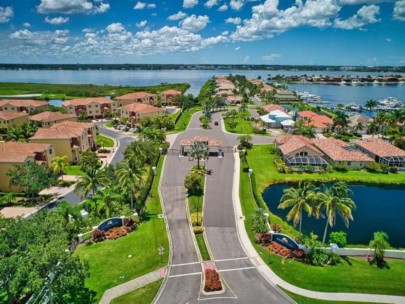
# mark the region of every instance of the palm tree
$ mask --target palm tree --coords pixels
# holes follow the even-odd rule
[[[99,215],[104,212],[106,218],[110,218],[114,205],[120,202],[121,196],[115,192],[113,188],[109,186],[100,191],[96,194],[94,198],[97,200],[96,211],[98,215]]]
[[[342,128],[340,129],[346,129],[348,125],[348,121],[347,116],[344,112],[340,111],[339,111],[335,113],[337,114],[336,115],[333,120],[333,127],[335,128],[338,126]]]
[[[384,253],[387,248],[389,248],[388,237],[387,233],[380,231],[378,232],[374,232],[373,236],[373,240],[370,241],[369,246],[369,247],[374,249],[375,250],[374,255],[374,260],[380,268],[383,264],[384,260]]]
[[[191,145],[191,149],[189,153],[190,160],[197,160],[197,168],[200,168],[200,159],[207,159],[209,155],[209,150],[207,146],[202,142],[195,142]]]
[[[102,171],[95,169],[90,169],[92,170],[87,170],[85,171],[85,175],[81,177],[79,181],[76,185],[75,188],[75,192],[83,191],[82,198],[88,197],[86,196],[91,192],[96,195],[97,189],[98,187],[109,184],[108,183],[108,178],[104,175]]]
[[[353,130],[356,132],[362,131],[364,127],[363,124],[364,123],[359,122],[354,126]]]
[[[28,139],[34,135],[38,128],[37,127],[34,122],[29,122],[31,123],[24,123],[21,127],[21,131],[22,141],[27,142],[28,142]]]
[[[279,209],[291,208],[287,215],[287,219],[289,222],[292,218],[294,227],[299,223],[299,230],[300,236],[302,229],[302,217],[303,211],[307,212],[308,216],[311,216],[313,211],[313,203],[315,196],[315,189],[312,184],[300,181],[298,188],[292,187],[284,190],[284,193],[280,200]]]
[[[268,220],[264,213],[264,211],[262,208],[257,208],[252,216],[252,229],[253,229],[255,233],[264,233],[268,232],[269,229],[268,224]]]
[[[80,110],[78,114],[78,120],[81,121],[85,121],[87,118],[87,112],[84,110]]]
[[[319,218],[324,210],[327,218],[322,244],[326,244],[325,243],[327,232],[328,224],[332,227],[335,225],[336,221],[337,214],[339,214],[347,228],[349,224],[349,220],[353,220],[352,211],[356,206],[352,199],[349,197],[352,193],[350,189],[348,189],[346,184],[342,182],[339,182],[334,184],[331,188],[324,187],[322,192],[317,192],[316,199],[318,203],[316,210],[317,218]]]
[[[8,129],[7,135],[7,139],[10,141],[20,141],[20,138],[22,138],[21,134],[21,130],[18,126],[14,125]]]
[[[135,162],[140,161],[138,162],[143,163],[146,158],[146,156],[147,152],[146,152],[144,143],[139,141],[135,141],[128,146],[125,151],[124,154],[125,159],[126,159],[131,162]]]
[[[368,110],[369,112],[373,112],[374,109],[377,105],[378,104],[377,101],[373,100],[368,100],[365,104],[365,106]]]
[[[116,174],[118,179],[118,183],[123,190],[130,192],[131,204],[131,209],[134,209],[134,200],[140,188],[144,182],[143,175],[144,171],[143,166],[136,162],[130,162],[126,160],[119,165],[121,166],[117,169]],[[143,210],[139,210],[138,214]]]
[[[372,134],[373,138],[375,134],[377,129],[377,125],[375,121],[376,120],[371,120],[373,121],[370,121],[367,127],[367,133]]]
[[[56,156],[52,159],[51,164],[53,171],[57,174],[61,176],[63,181],[63,175],[65,172],[66,168],[70,167],[67,161],[68,157],[65,155],[63,156]]]

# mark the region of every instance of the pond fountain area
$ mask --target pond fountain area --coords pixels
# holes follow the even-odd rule
[[[351,197],[355,203],[357,207],[353,212],[354,221],[350,222],[349,228],[346,228],[342,219],[338,216],[334,227],[328,227],[328,233],[335,231],[346,231],[349,244],[357,244],[368,245],[370,240],[373,238],[373,233],[377,231],[383,231],[387,233],[389,237],[389,243],[394,247],[405,247],[405,187],[380,186],[360,185],[348,185],[348,187],[353,193]],[[278,184],[266,188],[263,193],[263,198],[271,212],[285,221],[289,209],[277,209],[284,190],[295,185],[293,184]],[[326,221],[326,218],[308,217],[304,212],[302,226],[303,233],[308,234],[312,232],[322,237]]]

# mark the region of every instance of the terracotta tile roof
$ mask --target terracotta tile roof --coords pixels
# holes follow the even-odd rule
[[[0,100],[0,107],[4,107],[3,106],[8,104],[12,106],[19,107],[38,107],[45,106],[49,105],[48,102],[41,101],[35,100],[21,100],[7,99],[3,99],[5,100]]]
[[[261,91],[271,92],[274,91],[274,88],[269,85],[266,84],[265,83],[261,89]]]
[[[133,99],[142,99],[146,97],[155,97],[156,99],[156,95],[154,94],[149,93],[145,92],[133,92],[135,93],[131,93],[120,96],[115,98],[116,100],[120,100],[120,99],[124,100]]]
[[[92,97],[88,98],[85,98],[68,100],[63,102],[63,106],[84,106],[94,102],[100,104],[111,104],[112,101],[109,99],[105,97]]]
[[[318,114],[312,111],[309,111],[305,110],[307,111],[302,111],[298,112],[298,115],[303,118],[310,118],[314,116],[317,116]]]
[[[74,114],[65,114],[60,112],[56,112],[47,111],[31,116],[30,119],[31,120],[35,121],[48,122],[56,121],[66,119],[76,118],[77,116]]]
[[[301,148],[305,147],[311,150],[316,153],[321,157],[322,153],[319,149],[314,146],[311,140],[303,136],[299,135],[288,135],[286,136],[279,136],[276,138],[276,142],[280,150],[282,151],[283,155],[288,155]]]
[[[66,139],[75,138],[81,136],[85,131],[85,129],[77,128],[71,128],[67,126],[62,126],[58,124],[53,126],[49,128],[39,128],[35,134],[29,139]]]
[[[230,95],[232,96],[227,96],[226,99],[227,102],[232,103],[241,103],[243,99],[242,97],[238,96]]]
[[[397,147],[382,139],[378,138],[367,138],[369,139],[355,141],[355,144],[376,155],[381,157],[392,156],[405,156],[405,151]]]
[[[119,108],[119,109],[123,109],[131,112],[142,113],[140,114],[148,113],[163,112],[164,110],[164,109],[152,106],[147,104],[139,103],[131,103],[133,104],[126,105]]]
[[[363,127],[366,127],[369,122],[373,120],[373,119],[362,114],[357,114],[359,115],[355,115],[348,117],[348,125],[351,127],[355,127],[359,122],[362,123]]]
[[[8,112],[0,111],[0,119],[6,121],[18,118],[29,116],[30,115],[26,112],[25,111],[21,112]]]
[[[182,93],[181,91],[169,89],[170,90],[167,90],[161,93],[164,95],[181,95]]]
[[[287,110],[285,108],[280,105],[274,104],[269,104],[267,105],[266,105],[262,107],[265,111],[269,112],[277,110],[282,111],[286,113],[287,113]]]
[[[316,139],[312,140],[313,144],[325,154],[335,161],[362,161],[369,162],[374,161],[370,157],[356,149],[350,145],[341,140],[330,138],[328,139]]]
[[[333,120],[330,118],[324,115],[315,115],[317,116],[313,116],[309,119],[311,120],[307,122],[307,124],[319,129],[326,128],[331,125],[333,124]]]
[[[207,142],[208,144],[208,146],[217,147],[221,147],[223,142],[215,139],[210,139],[209,137],[205,136],[197,136],[192,139],[185,139],[181,140],[180,145],[183,146],[191,146],[193,143],[198,142]]]
[[[86,129],[84,128],[90,129],[94,127],[94,123],[90,122],[84,122],[68,121],[65,121],[61,122],[51,127],[54,128],[52,127],[62,126],[72,128],[73,128]]]
[[[32,143],[10,142],[6,142],[4,143],[0,143],[0,162],[5,163],[20,163],[25,161],[29,157],[35,157],[35,153],[40,153],[45,151],[52,146],[51,144],[41,143]]]

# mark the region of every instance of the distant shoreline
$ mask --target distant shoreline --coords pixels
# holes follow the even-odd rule
[[[394,66],[377,66],[373,67],[355,66],[350,66],[298,65],[254,65],[210,64],[20,64],[0,63],[0,70],[259,70],[278,71],[282,70],[293,71],[335,71],[351,73],[352,72],[367,72],[374,73],[378,72],[385,73],[389,72],[394,73],[405,73],[405,66],[398,67]]]

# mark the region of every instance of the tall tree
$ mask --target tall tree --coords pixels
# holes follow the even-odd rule
[[[63,175],[65,172],[65,171],[69,166],[68,162],[67,161],[68,158],[65,154],[65,156],[56,156],[52,159],[51,164],[53,171],[60,176],[62,176],[62,181],[63,179]]]
[[[332,227],[335,225],[336,221],[337,215],[340,215],[347,228],[349,225],[349,221],[353,220],[352,211],[356,206],[352,199],[350,197],[352,191],[348,189],[346,184],[342,182],[338,182],[329,188],[324,186],[322,192],[318,192],[316,197],[318,204],[316,210],[316,214],[318,218],[322,216],[322,212],[324,212],[327,219],[326,222],[322,244],[324,244],[326,239],[328,225]]]
[[[122,198],[115,190],[115,189],[110,186],[109,186],[100,191],[95,195],[94,199],[97,200],[96,208],[95,212],[96,211],[98,215],[105,214],[105,218],[110,218],[114,209],[114,206],[118,204],[122,199]]]
[[[302,216],[304,211],[307,212],[308,216],[312,215],[314,204],[313,206],[313,202],[315,197],[315,189],[312,184],[300,181],[298,188],[292,187],[284,190],[284,193],[280,200],[279,209],[291,208],[287,215],[287,219],[289,222],[292,218],[294,226],[299,225],[299,230],[300,236],[302,233]]]
[[[194,142],[191,146],[190,153],[189,151],[189,156],[191,160],[197,160],[197,168],[200,168],[200,160],[202,160],[207,159],[209,155],[209,151],[208,146],[201,142]]]
[[[136,162],[132,163],[126,160],[126,161],[122,162],[118,168],[116,172],[118,179],[119,184],[122,190],[129,192],[131,200],[131,209],[134,209],[134,201],[138,194],[140,189],[144,182],[143,173],[144,175],[144,169],[142,164]],[[142,212],[142,208],[139,208],[138,213],[141,214]]]
[[[96,169],[86,170],[84,176],[81,176],[78,182],[75,186],[75,191],[78,192],[82,192],[82,199],[87,197],[91,191],[93,195],[97,193],[97,190],[100,186],[107,185],[109,181],[108,180],[101,170]]]
[[[335,130],[338,126],[342,130],[346,129],[348,125],[348,121],[347,116],[344,112],[340,111],[338,111],[335,116],[333,120],[333,127]]]
[[[378,104],[376,100],[371,100],[373,99],[369,100],[365,103],[365,107],[369,110],[367,111],[373,112],[373,111],[377,105]]]

